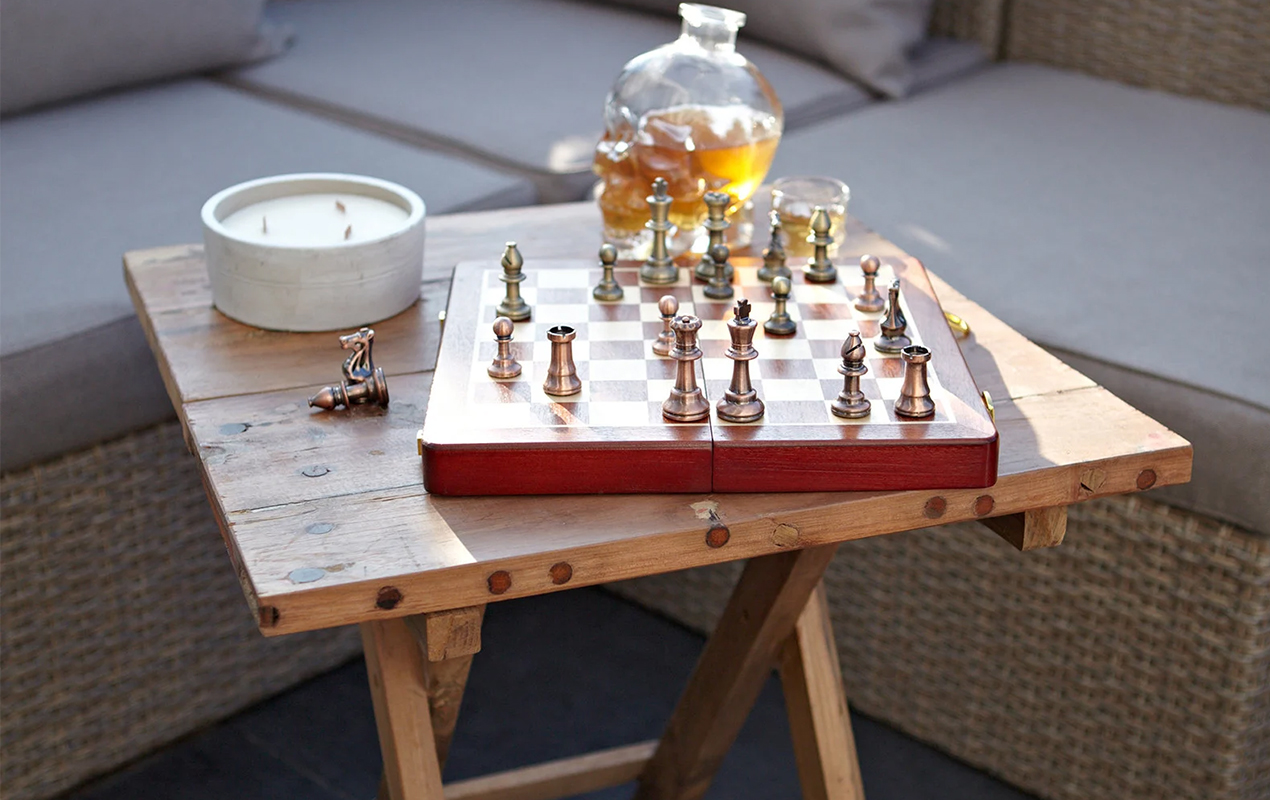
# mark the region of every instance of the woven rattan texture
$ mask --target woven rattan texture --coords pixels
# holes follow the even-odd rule
[[[1148,88],[1270,110],[1270,5],[1261,0],[1030,0],[1011,1],[1005,53],[1008,59],[1039,62]]]
[[[1041,797],[1057,800],[1128,799],[1262,800],[1270,795],[1270,541],[1133,495],[1072,506],[1066,542],[1058,549],[1021,554],[982,527],[970,523],[845,543],[826,576],[846,687],[853,705]],[[740,569],[736,564],[615,584],[616,591],[704,631],[712,626]]]
[[[0,780],[6,800],[45,798],[350,658],[361,648],[354,628],[266,640],[259,634],[226,554],[201,485],[195,460],[187,453],[176,422],[0,478],[0,760]]]
[[[930,34],[977,42],[990,57],[997,57],[1000,51],[1003,33],[1005,0],[933,0],[929,30]]]

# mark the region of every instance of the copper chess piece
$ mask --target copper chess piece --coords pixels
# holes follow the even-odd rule
[[[663,330],[659,332],[652,346],[653,353],[660,356],[669,356],[675,342],[675,334],[672,328],[673,320],[679,309],[679,301],[674,295],[664,295],[659,300],[658,309],[663,325]]]
[[[708,233],[708,242],[705,252],[695,269],[695,277],[703,281],[710,281],[714,274],[714,262],[710,255],[714,247],[724,243],[724,233],[731,226],[726,217],[726,210],[732,199],[726,192],[711,191],[705,193],[703,199],[707,207],[707,218],[704,225]],[[730,283],[733,277],[733,267],[729,264],[725,266],[726,278]]]
[[[736,423],[751,423],[763,417],[765,406],[751,383],[749,362],[759,356],[752,343],[758,324],[749,316],[751,307],[747,300],[741,299],[735,305],[733,318],[727,322],[731,344],[725,354],[733,363],[732,377],[728,388],[716,406],[719,419]]]
[[[508,242],[501,263],[503,273],[499,279],[506,284],[505,298],[497,306],[497,313],[514,321],[525,321],[531,318],[531,308],[521,295],[519,285],[525,278],[522,270],[523,260],[515,242]]]
[[[673,320],[672,325],[676,338],[670,357],[676,361],[676,379],[669,396],[662,406],[663,416],[669,420],[679,422],[695,422],[709,417],[709,405],[696,381],[696,363],[703,355],[697,343],[698,331],[703,323],[699,318],[689,315],[680,315]]]
[[[857,310],[868,313],[876,313],[882,311],[886,304],[876,286],[876,280],[880,267],[880,260],[875,256],[865,254],[860,257],[860,265],[863,277],[863,288],[854,305]]]
[[[888,291],[888,302],[885,317],[879,322],[881,333],[874,341],[874,346],[877,351],[888,354],[897,354],[912,343],[910,338],[905,334],[907,322],[900,306],[899,298],[900,292],[900,281],[897,277],[892,283]]]
[[[814,253],[804,270],[805,280],[815,283],[830,283],[837,280],[837,272],[828,255],[828,247],[834,243],[831,234],[831,221],[827,210],[822,206],[816,206],[811,219],[811,232],[806,241],[814,246]]]
[[[496,338],[497,352],[491,364],[487,369],[489,376],[498,379],[508,379],[521,375],[522,367],[511,354],[511,346],[514,327],[513,323],[509,318],[500,316],[493,322],[493,331]]]
[[[325,387],[308,400],[309,406],[330,410],[342,407],[349,408],[356,405],[375,404],[386,408],[389,400],[386,378],[382,368],[374,367],[372,350],[375,332],[371,329],[363,326],[359,331],[339,337],[341,348],[354,351],[344,360],[342,367],[344,379],[339,385]]]
[[[713,273],[702,293],[707,297],[713,299],[731,299],[735,293],[728,277],[728,271],[731,267],[729,261],[730,251],[726,244],[719,244],[711,247],[709,254],[713,267]]]
[[[660,285],[676,283],[679,276],[679,268],[674,264],[667,247],[667,237],[672,226],[669,220],[669,211],[672,201],[667,192],[668,184],[664,178],[658,177],[652,182],[653,194],[646,198],[650,212],[650,219],[644,226],[652,232],[652,245],[650,254],[640,270],[640,280],[650,284]]]
[[[775,304],[773,312],[764,324],[764,330],[768,335],[779,336],[790,336],[796,333],[797,325],[788,312],[787,305],[792,289],[792,283],[790,278],[783,276],[777,276],[772,282],[772,294]]]
[[[778,212],[772,211],[770,215],[770,237],[768,247],[763,250],[763,266],[757,271],[757,276],[761,281],[769,283],[778,276],[792,277],[792,273],[786,263],[787,259],[781,237],[781,220]]]
[[[851,330],[843,344],[841,352],[842,362],[837,371],[844,376],[844,388],[831,404],[831,410],[834,415],[847,419],[860,418],[870,415],[871,404],[860,388],[860,378],[868,372],[865,364],[866,350],[858,330]]]
[[[554,396],[568,396],[580,393],[582,388],[581,380],[577,376],[572,349],[572,343],[577,336],[574,328],[562,325],[550,328],[547,332],[548,339],[551,344],[550,360],[546,378],[543,387],[545,393]]]
[[[592,295],[597,300],[607,302],[615,302],[621,300],[624,295],[623,289],[615,279],[614,270],[618,255],[616,247],[608,243],[604,243],[599,250],[599,258],[603,270],[601,279],[598,285],[593,288]]]
[[[931,358],[931,350],[919,345],[909,345],[901,350],[901,358],[904,364],[904,372],[901,393],[895,404],[895,413],[902,417],[918,419],[932,416],[935,411],[935,404],[931,397],[927,371],[927,365]]]

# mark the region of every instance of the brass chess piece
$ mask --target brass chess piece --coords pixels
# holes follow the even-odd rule
[[[723,244],[724,235],[730,224],[726,218],[726,210],[732,199],[727,193],[715,191],[705,192],[703,199],[707,207],[707,218],[704,224],[709,236],[707,247],[695,270],[695,278],[708,282],[714,275],[714,265],[710,253],[716,245]],[[729,264],[725,267],[726,279],[730,282],[733,276],[733,267]]]
[[[900,288],[900,281],[897,277],[892,283],[888,291],[888,302],[885,316],[880,322],[881,333],[874,341],[874,346],[877,351],[888,354],[897,354],[912,343],[910,338],[905,334],[907,323],[900,306],[899,300]]]
[[[650,212],[650,220],[644,224],[652,233],[652,244],[650,254],[640,270],[640,279],[647,283],[659,285],[676,283],[679,276],[679,268],[674,264],[667,247],[667,237],[672,225],[668,220],[669,211],[672,200],[667,194],[668,184],[664,178],[658,177],[652,183],[653,194],[646,198]]]
[[[754,422],[763,416],[765,408],[751,382],[749,362],[757,357],[759,352],[751,345],[758,324],[749,316],[751,307],[747,300],[741,299],[735,305],[733,318],[727,322],[731,344],[725,354],[733,363],[732,377],[728,388],[716,407],[719,418],[729,422],[742,423]]]
[[[726,273],[731,266],[729,262],[730,251],[726,244],[717,244],[710,249],[709,253],[713,267],[713,273],[702,293],[707,297],[713,299],[728,299],[733,297],[735,293]]]
[[[546,378],[543,387],[545,393],[554,396],[568,396],[580,393],[582,388],[581,381],[577,375],[572,350],[572,343],[577,336],[574,328],[562,325],[550,328],[546,333],[551,346],[550,359]]]
[[[789,336],[796,333],[797,325],[788,312],[787,305],[792,289],[792,283],[790,278],[783,276],[778,276],[772,282],[772,295],[775,301],[775,307],[772,314],[764,324],[764,329],[767,334],[777,336]]]
[[[830,283],[837,280],[837,272],[828,255],[828,247],[834,243],[831,234],[831,221],[827,210],[822,206],[816,206],[811,219],[811,232],[806,241],[814,246],[814,253],[803,272],[807,281],[817,283]]]
[[[930,417],[935,413],[935,404],[931,397],[927,371],[927,366],[932,354],[930,350],[920,345],[905,346],[901,352],[901,358],[904,364],[904,371],[901,392],[895,404],[895,413],[903,417],[916,419]]]
[[[675,340],[675,334],[672,328],[672,322],[679,310],[679,301],[674,295],[665,295],[659,299],[658,308],[663,325],[663,330],[658,335],[652,346],[653,353],[660,356],[668,356],[673,348]]]
[[[689,315],[680,315],[673,320],[672,325],[676,338],[670,357],[676,361],[676,379],[669,396],[662,406],[663,416],[669,420],[679,422],[694,422],[706,419],[709,415],[709,405],[696,381],[696,363],[703,354],[697,343],[698,331],[703,323],[699,318]]]
[[[863,275],[863,288],[854,305],[857,310],[868,313],[874,313],[882,311],[886,304],[876,286],[876,280],[880,267],[880,262],[877,257],[866,254],[861,256],[860,261],[861,270]]]
[[[781,275],[792,278],[792,273],[786,264],[786,256],[781,237],[781,220],[778,212],[772,211],[770,215],[770,237],[768,247],[763,250],[763,266],[757,271],[757,276],[761,281],[769,283],[776,277]]]
[[[389,400],[386,378],[382,368],[374,367],[372,350],[375,333],[372,329],[364,327],[356,332],[338,337],[342,348],[353,351],[344,361],[342,367],[344,379],[339,385],[325,387],[308,400],[309,406],[331,411],[339,407],[351,408],[356,405],[375,404],[386,408]]]
[[[493,331],[496,338],[497,352],[491,364],[487,369],[487,373],[492,377],[498,379],[508,379],[521,375],[522,367],[511,354],[511,345],[514,328],[513,322],[508,317],[500,316],[493,322]]]
[[[525,321],[530,319],[532,311],[530,307],[520,294],[519,284],[524,280],[523,268],[523,259],[515,242],[508,242],[501,263],[503,274],[498,277],[506,286],[505,298],[497,305],[497,313],[514,321]]]
[[[598,285],[593,288],[592,295],[596,300],[608,302],[620,301],[624,295],[623,289],[616,280],[614,274],[614,269],[618,254],[616,247],[609,243],[604,243],[599,250],[599,258],[603,270],[602,277]]]
[[[842,362],[837,371],[844,376],[844,388],[831,404],[831,410],[834,415],[844,418],[861,418],[870,414],[871,404],[860,389],[860,378],[868,372],[865,363],[866,352],[859,330],[851,330],[843,344],[841,352]]]

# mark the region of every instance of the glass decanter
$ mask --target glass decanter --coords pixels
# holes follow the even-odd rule
[[[724,191],[733,198],[728,211],[730,217],[746,204],[766,176],[783,130],[783,110],[774,90],[755,66],[735,50],[736,35],[747,19],[742,12],[686,2],[678,6],[683,28],[678,39],[628,61],[605,101],[605,133],[596,148],[593,169],[602,179],[597,198],[603,215],[605,240],[615,244],[624,258],[645,258],[652,234],[644,227],[649,218],[648,198],[654,179],[662,176],[669,183],[672,256],[684,253],[698,238],[707,211],[702,197],[709,191]],[[729,242],[735,246],[747,245],[730,231]]]

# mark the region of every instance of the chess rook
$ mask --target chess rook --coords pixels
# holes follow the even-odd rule
[[[926,366],[931,359],[931,351],[919,345],[909,345],[902,349],[901,356],[904,366],[903,380],[900,395],[895,404],[895,411],[897,415],[908,418],[924,418],[934,416],[935,404],[931,397]]]
[[[612,244],[604,243],[599,250],[599,258],[603,271],[601,281],[592,291],[592,296],[597,300],[607,302],[615,302],[621,300],[624,295],[623,289],[618,283],[614,275],[614,269],[617,259],[618,251]]]
[[[640,277],[643,282],[657,285],[672,284],[678,279],[679,271],[669,254],[667,246],[667,237],[672,225],[668,220],[669,211],[672,201],[667,192],[668,184],[664,178],[658,177],[652,183],[653,194],[646,198],[650,213],[650,219],[644,226],[652,232],[652,238],[650,254],[640,270]]]
[[[669,420],[679,422],[694,422],[704,420],[709,416],[709,405],[696,381],[696,363],[703,354],[697,343],[698,332],[702,324],[699,318],[689,315],[680,315],[673,320],[672,327],[676,337],[674,346],[669,356],[677,362],[676,379],[669,396],[662,406],[663,416]]]
[[[522,268],[524,262],[515,242],[508,242],[501,263],[503,273],[499,279],[506,284],[505,298],[497,307],[497,313],[514,321],[525,321],[531,318],[531,308],[521,296],[519,285],[524,279]]]
[[[707,207],[707,218],[704,224],[709,236],[707,247],[695,270],[695,277],[703,281],[710,281],[714,273],[714,263],[710,253],[715,246],[724,243],[724,233],[731,225],[726,219],[726,210],[731,201],[731,196],[724,192],[712,191],[705,193],[703,199]],[[733,269],[729,263],[725,268],[727,281],[732,281]]]
[[[788,312],[787,305],[792,289],[792,283],[789,277],[779,276],[772,281],[772,295],[775,302],[775,306],[772,314],[764,324],[764,329],[767,334],[777,336],[790,336],[796,333],[797,325]]]
[[[888,291],[888,303],[885,316],[880,323],[881,334],[874,340],[874,348],[882,353],[891,354],[899,353],[906,347],[912,344],[911,340],[905,333],[907,326],[907,322],[900,307],[899,299],[900,289],[900,281],[897,277],[892,283]]]
[[[573,356],[572,343],[576,336],[575,328],[567,326],[556,326],[549,329],[547,333],[551,348],[547,377],[543,384],[544,393],[554,396],[568,396],[580,393],[582,386],[577,374]]]
[[[842,362],[837,371],[844,376],[844,388],[830,406],[832,413],[840,417],[850,419],[866,417],[870,412],[871,404],[860,389],[860,378],[868,372],[864,362],[866,354],[864,345],[858,330],[852,330],[844,342],[841,352]]]
[[[731,344],[725,354],[733,363],[732,377],[728,388],[716,407],[719,418],[729,422],[742,423],[754,422],[763,416],[765,408],[752,385],[748,363],[759,355],[752,343],[758,324],[749,317],[751,308],[748,300],[740,299],[735,306],[733,319],[728,321],[728,328]]]
[[[672,322],[679,310],[679,301],[674,295],[665,295],[659,299],[658,308],[663,324],[663,330],[659,332],[655,341],[652,346],[653,353],[660,356],[669,356],[676,339],[672,326]]]
[[[861,256],[860,263],[863,279],[863,289],[854,304],[855,308],[866,313],[874,313],[882,311],[885,306],[885,302],[876,287],[876,280],[880,267],[880,262],[877,257],[868,254]]]
[[[497,352],[486,372],[494,379],[508,379],[521,375],[522,367],[511,354],[511,345],[514,328],[512,320],[504,316],[498,316],[493,324],[493,331],[495,335],[497,346]]]
[[[709,254],[714,270],[709,282],[703,291],[704,295],[712,299],[731,299],[735,293],[729,280],[728,271],[731,267],[729,261],[730,251],[726,244],[719,244],[711,247]]]
[[[831,234],[831,221],[827,210],[821,206],[816,206],[811,219],[812,234],[808,236],[807,241],[814,246],[814,253],[803,273],[809,282],[820,283],[831,283],[837,280],[837,272],[828,255],[828,247],[834,243]]]
[[[786,264],[786,255],[781,238],[781,220],[778,212],[772,211],[770,215],[770,237],[768,246],[763,250],[763,266],[758,270],[757,277],[768,284],[777,276],[792,277],[792,273]]]

